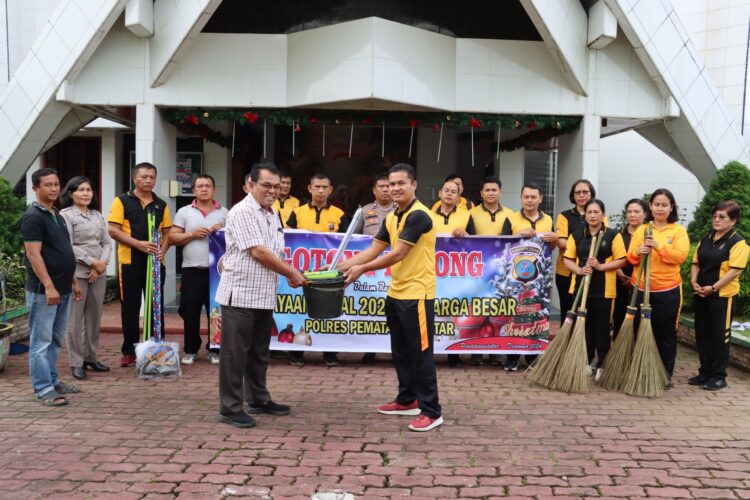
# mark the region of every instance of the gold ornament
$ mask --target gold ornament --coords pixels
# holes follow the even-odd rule
[[[335,119],[335,123],[338,124],[342,123],[341,122],[340,119],[336,118],[338,119]]]
[[[203,115],[204,118],[208,118],[209,117],[209,113],[208,112],[204,112]]]
[[[452,121],[453,118],[452,115],[450,115],[450,114],[446,116],[446,121]]]
[[[514,123],[515,128],[520,128],[521,124],[521,122],[517,120]]]
[[[560,129],[561,127],[561,125],[559,121],[557,121],[555,125],[557,129]]]

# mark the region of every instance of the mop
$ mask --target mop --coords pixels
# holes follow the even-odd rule
[[[583,290],[580,307],[576,313],[577,317],[568,347],[563,356],[551,385],[552,389],[570,393],[583,393],[588,392],[590,385],[590,378],[588,370],[588,359],[585,328],[586,322],[586,303],[591,279],[591,275],[586,275],[582,284]],[[589,257],[593,258],[597,255],[603,234],[602,229],[592,242]]]
[[[624,393],[635,396],[652,397],[660,396],[664,391],[669,378],[660,357],[654,336],[651,322],[650,291],[650,275],[652,258],[647,258],[645,266],[645,279],[644,302],[641,306],[641,317],[632,359],[623,388]],[[652,223],[650,225],[649,234],[652,234]]]

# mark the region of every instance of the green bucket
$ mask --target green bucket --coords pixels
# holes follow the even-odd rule
[[[309,283],[303,289],[307,307],[308,316],[313,319],[327,319],[339,317],[343,314],[343,305],[345,285],[345,277],[340,273],[336,271],[326,271],[322,272],[316,272],[304,273]]]

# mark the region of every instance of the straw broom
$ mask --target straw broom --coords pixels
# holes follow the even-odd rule
[[[669,380],[667,373],[661,360],[655,340],[651,323],[650,288],[651,257],[646,260],[644,302],[641,306],[641,318],[632,359],[623,388],[624,393],[635,396],[650,397],[660,396],[664,392],[665,386]],[[651,222],[650,227],[651,232],[653,226]]]
[[[575,312],[577,308],[581,298],[583,287],[579,287],[576,293],[574,302],[571,308],[566,314],[565,320],[559,331],[542,354],[537,358],[529,368],[526,373],[527,378],[531,381],[549,388],[554,377],[559,364],[562,359],[570,341],[573,326],[576,316]]]
[[[586,302],[592,275],[586,275],[582,286],[583,290],[580,307],[577,312],[577,317],[568,347],[562,358],[550,388],[569,393],[583,393],[588,392],[590,385],[590,379],[588,371],[588,359],[585,330],[586,310]],[[591,244],[589,259],[597,255],[603,234],[601,231]]]
[[[612,347],[604,361],[603,368],[603,372],[602,385],[609,390],[619,391],[623,388],[632,358],[635,340],[634,321],[636,315],[638,311],[636,305],[638,291],[644,270],[644,265],[640,265],[638,271],[636,285],[631,293],[630,301],[626,310],[626,316],[619,330]],[[651,258],[649,254],[644,260]]]

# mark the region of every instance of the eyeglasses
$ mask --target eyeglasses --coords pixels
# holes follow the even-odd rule
[[[276,190],[280,189],[281,185],[280,184],[264,183],[257,183],[259,186],[266,190]]]
[[[726,215],[722,214],[713,214],[712,217],[712,219],[725,220],[730,218]]]
[[[577,190],[579,191],[574,191],[574,194],[577,196],[587,195],[591,193],[590,192],[589,190]]]

